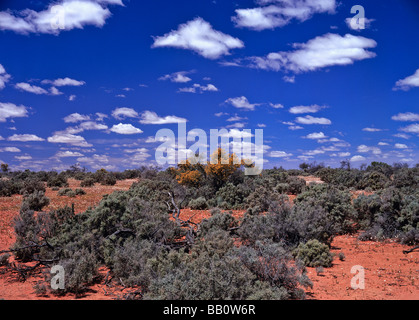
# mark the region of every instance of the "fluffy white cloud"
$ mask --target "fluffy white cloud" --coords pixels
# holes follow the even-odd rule
[[[172,47],[191,50],[208,59],[217,59],[222,56],[230,54],[230,49],[243,48],[244,46],[243,42],[239,39],[213,29],[212,25],[199,17],[195,19],[179,26],[177,30],[174,30],[162,36],[154,38],[153,48],[162,47]]]
[[[310,40],[306,43],[294,43],[293,47],[297,50],[286,52],[271,53],[264,57],[251,57],[246,59],[250,61],[248,67],[273,71],[286,70],[296,72],[307,72],[338,65],[340,66],[353,64],[354,62],[375,57],[376,53],[366,50],[377,46],[376,41],[364,37],[347,34],[344,36],[329,33]]]
[[[236,108],[242,109],[254,111],[256,105],[257,106],[260,104],[251,104],[245,96],[240,96],[242,97],[230,98],[228,99],[224,102],[230,104]]]
[[[49,143],[66,144],[82,147],[91,147],[92,145],[88,143],[87,142],[84,138],[84,137],[68,133],[61,132],[57,132],[52,136],[47,139]]]
[[[269,104],[272,108],[277,109],[281,109],[285,107],[281,104],[277,103],[277,104],[272,103]]]
[[[328,125],[332,124],[331,120],[330,120],[326,118],[320,118],[314,117],[307,115],[309,116],[302,117],[298,117],[295,121],[298,123],[308,125],[316,124],[323,125]]]
[[[372,147],[364,145],[360,145],[357,150],[360,153],[368,153],[370,152],[374,154],[374,155],[378,155],[382,153],[381,149],[377,147]]]
[[[236,16],[232,18],[237,27],[249,28],[258,31],[266,29],[272,29],[278,27],[282,27],[290,23],[294,19],[300,21],[304,21],[311,18],[315,13],[334,13],[336,6],[336,0],[300,0],[296,1],[282,0],[258,0],[257,2],[261,7],[246,9],[236,9]]]
[[[404,144],[396,143],[395,146],[396,149],[407,149],[408,147],[408,146]]]
[[[84,155],[79,152],[67,151],[59,151],[55,156],[59,158],[63,158],[78,157],[83,157]]]
[[[411,133],[419,134],[419,124],[413,124],[411,125],[410,125],[406,127],[399,129],[404,132]]]
[[[18,106],[12,103],[1,103],[0,101],[0,122],[5,122],[8,118],[12,118],[27,117],[28,112],[26,107],[22,105]]]
[[[45,84],[52,84],[52,85],[57,87],[70,86],[82,86],[86,84],[84,81],[80,81],[67,77],[65,78],[61,78],[54,80],[43,80],[42,83]]]
[[[15,135],[11,136],[7,139],[8,141],[27,142],[34,142],[45,141],[45,139],[44,139],[32,134],[13,134]]]
[[[326,108],[325,106],[313,105],[311,106],[297,106],[290,108],[289,112],[293,114],[299,114],[312,113],[316,113],[325,108]]]
[[[352,162],[358,162],[365,161],[366,159],[365,157],[358,155],[354,156],[349,160]]]
[[[15,147],[3,147],[5,148],[0,148],[0,152],[4,152],[17,153],[21,152],[21,150]]]
[[[400,121],[409,122],[419,121],[419,114],[414,113],[410,112],[406,112],[408,113],[400,113],[392,117],[392,120],[396,121]]]
[[[127,118],[138,118],[139,116],[139,115],[134,109],[130,108],[115,108],[117,109],[113,110],[112,115],[115,119],[120,120]]]
[[[273,151],[269,153],[270,157],[275,158],[283,158],[290,157],[293,155],[288,153],[287,153],[284,151]]]
[[[382,129],[374,128],[364,128],[363,131],[366,132],[379,132],[383,131]]]
[[[121,124],[115,125],[109,130],[112,132],[125,135],[140,134],[144,132],[141,129],[137,128],[130,124],[125,124],[119,123]]]
[[[151,124],[155,125],[170,124],[184,123],[188,121],[186,119],[175,116],[170,116],[162,117],[158,116],[155,112],[150,111],[146,111],[141,114],[141,118],[140,123],[145,124]]]
[[[79,122],[86,121],[90,120],[90,116],[86,115],[82,115],[78,113],[74,113],[67,116],[62,120],[67,123],[75,123]]]
[[[404,79],[397,81],[395,87],[394,86],[393,90],[402,90],[406,91],[414,87],[419,87],[419,68],[414,74]]]
[[[305,138],[315,140],[328,138],[327,137],[323,132],[318,132],[320,133],[312,133],[306,136]]]
[[[163,81],[166,80],[170,80],[171,82],[178,83],[186,83],[191,81],[193,80],[185,75],[191,73],[187,71],[179,71],[181,72],[171,73],[173,74],[168,74],[159,78],[159,80]]]
[[[217,92],[219,91],[217,87],[216,87],[212,84],[205,85],[205,86],[199,84],[195,84],[191,87],[181,88],[177,91],[179,92],[188,93],[195,93],[200,92],[198,93],[209,92]]]
[[[8,74],[7,73],[4,67],[0,63],[0,90],[4,89],[6,83],[10,80],[11,76]]]
[[[39,95],[44,94],[48,94],[48,91],[38,86],[27,84],[29,83],[17,83],[15,86],[15,88],[20,90],[35,94]]]
[[[62,31],[76,29],[82,29],[89,24],[97,27],[101,27],[105,24],[107,19],[111,16],[111,12],[106,6],[111,4],[118,5],[123,5],[122,0],[62,0],[51,4],[44,10],[38,12],[30,9],[26,9],[19,12],[4,11],[0,12],[0,30],[8,30],[23,34],[35,33],[58,34]]]

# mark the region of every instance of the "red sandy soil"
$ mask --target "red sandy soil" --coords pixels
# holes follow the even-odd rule
[[[358,241],[356,236],[340,236],[335,238],[331,250],[336,254],[332,268],[325,268],[320,275],[314,268],[307,268],[309,277],[313,283],[313,288],[307,290],[307,298],[318,300],[405,300],[410,299],[419,300],[419,252],[404,254],[402,252],[410,248],[390,241],[383,243]],[[35,274],[24,282],[18,280],[15,275],[5,272],[0,267],[0,299],[15,300],[71,300],[77,298],[73,295],[67,295],[62,297],[52,296],[37,296],[33,287],[44,278],[41,274]],[[91,207],[97,205],[104,195],[117,190],[127,190],[135,180],[120,181],[114,186],[105,186],[97,185],[92,188],[83,188],[88,194],[74,198],[56,196],[57,192],[48,188],[46,194],[52,201],[47,209],[57,208],[74,203],[76,213],[82,212]],[[11,224],[14,217],[18,214],[22,198],[21,196],[14,196],[10,198],[0,198],[0,250],[7,250],[14,242],[13,228]],[[91,287],[80,299],[85,300],[108,300],[122,298],[131,291],[124,288],[122,284],[112,289],[105,284],[107,270],[103,267],[100,271],[103,280]],[[355,290],[351,288],[351,279],[356,275],[351,273],[352,266],[361,265],[365,270],[365,290]],[[180,219],[187,220],[192,217],[191,221],[199,222],[203,219],[210,217],[209,211],[183,210]],[[69,180],[70,188],[79,188],[79,181]],[[239,218],[243,216],[243,211],[233,211],[233,216]],[[342,262],[338,257],[339,252],[344,252],[345,258]],[[355,197],[360,194],[356,192]]]

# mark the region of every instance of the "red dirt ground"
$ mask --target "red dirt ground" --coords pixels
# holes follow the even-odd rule
[[[358,241],[356,236],[340,236],[335,238],[331,250],[336,254],[332,268],[325,268],[319,276],[314,268],[308,268],[308,275],[313,283],[313,288],[306,291],[308,299],[323,300],[419,300],[419,252],[413,252],[406,255],[402,251],[410,248],[390,241],[383,243]],[[97,185],[92,188],[83,188],[88,194],[75,198],[61,197],[57,196],[57,191],[47,190],[47,196],[52,200],[47,209],[52,209],[75,203],[75,209],[76,213],[82,212],[92,206],[97,205],[104,195],[117,190],[127,190],[135,180],[120,181],[114,186],[105,186]],[[0,299],[15,300],[36,300],[55,299],[66,300],[75,299],[75,295],[67,295],[63,297],[49,296],[37,296],[33,287],[38,281],[42,280],[42,275],[34,275],[25,282],[18,281],[14,275],[2,272],[0,267]],[[13,229],[11,224],[14,217],[18,214],[22,198],[20,195],[9,198],[0,198],[0,250],[7,250],[14,241]],[[88,300],[109,300],[123,297],[128,291],[123,286],[115,287],[112,290],[102,282],[93,286],[81,299]],[[351,273],[352,266],[361,265],[365,270],[365,290],[355,290],[351,288],[351,280],[355,275]],[[193,216],[192,221],[198,222],[211,216],[208,211],[201,211],[183,210],[181,218],[186,220]],[[70,179],[70,188],[79,188],[79,182]],[[233,215],[238,218],[243,215],[243,211],[233,211]],[[345,258],[342,262],[338,257],[339,252],[344,252]],[[108,271],[103,268],[100,273],[105,277]]]

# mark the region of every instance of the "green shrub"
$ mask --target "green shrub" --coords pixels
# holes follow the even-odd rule
[[[293,253],[295,258],[301,261],[305,266],[312,267],[331,267],[333,260],[333,256],[330,251],[328,246],[322,243],[317,240],[310,240],[306,243],[302,243],[295,249]]]
[[[30,194],[25,194],[23,199],[22,206],[22,210],[28,210],[41,211],[44,207],[49,205],[50,201],[50,199],[46,197],[44,192],[42,191],[35,191],[34,193]]]
[[[204,197],[200,197],[196,199],[192,199],[189,203],[189,205],[190,209],[195,210],[204,210],[208,208],[208,204]]]
[[[93,187],[95,184],[95,180],[93,178],[89,177],[88,177],[84,179],[83,179],[80,184],[81,187]]]

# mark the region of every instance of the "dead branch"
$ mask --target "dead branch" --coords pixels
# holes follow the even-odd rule
[[[419,246],[417,246],[408,250],[404,250],[403,252],[404,254],[408,254],[415,251],[415,250],[419,249]]]

